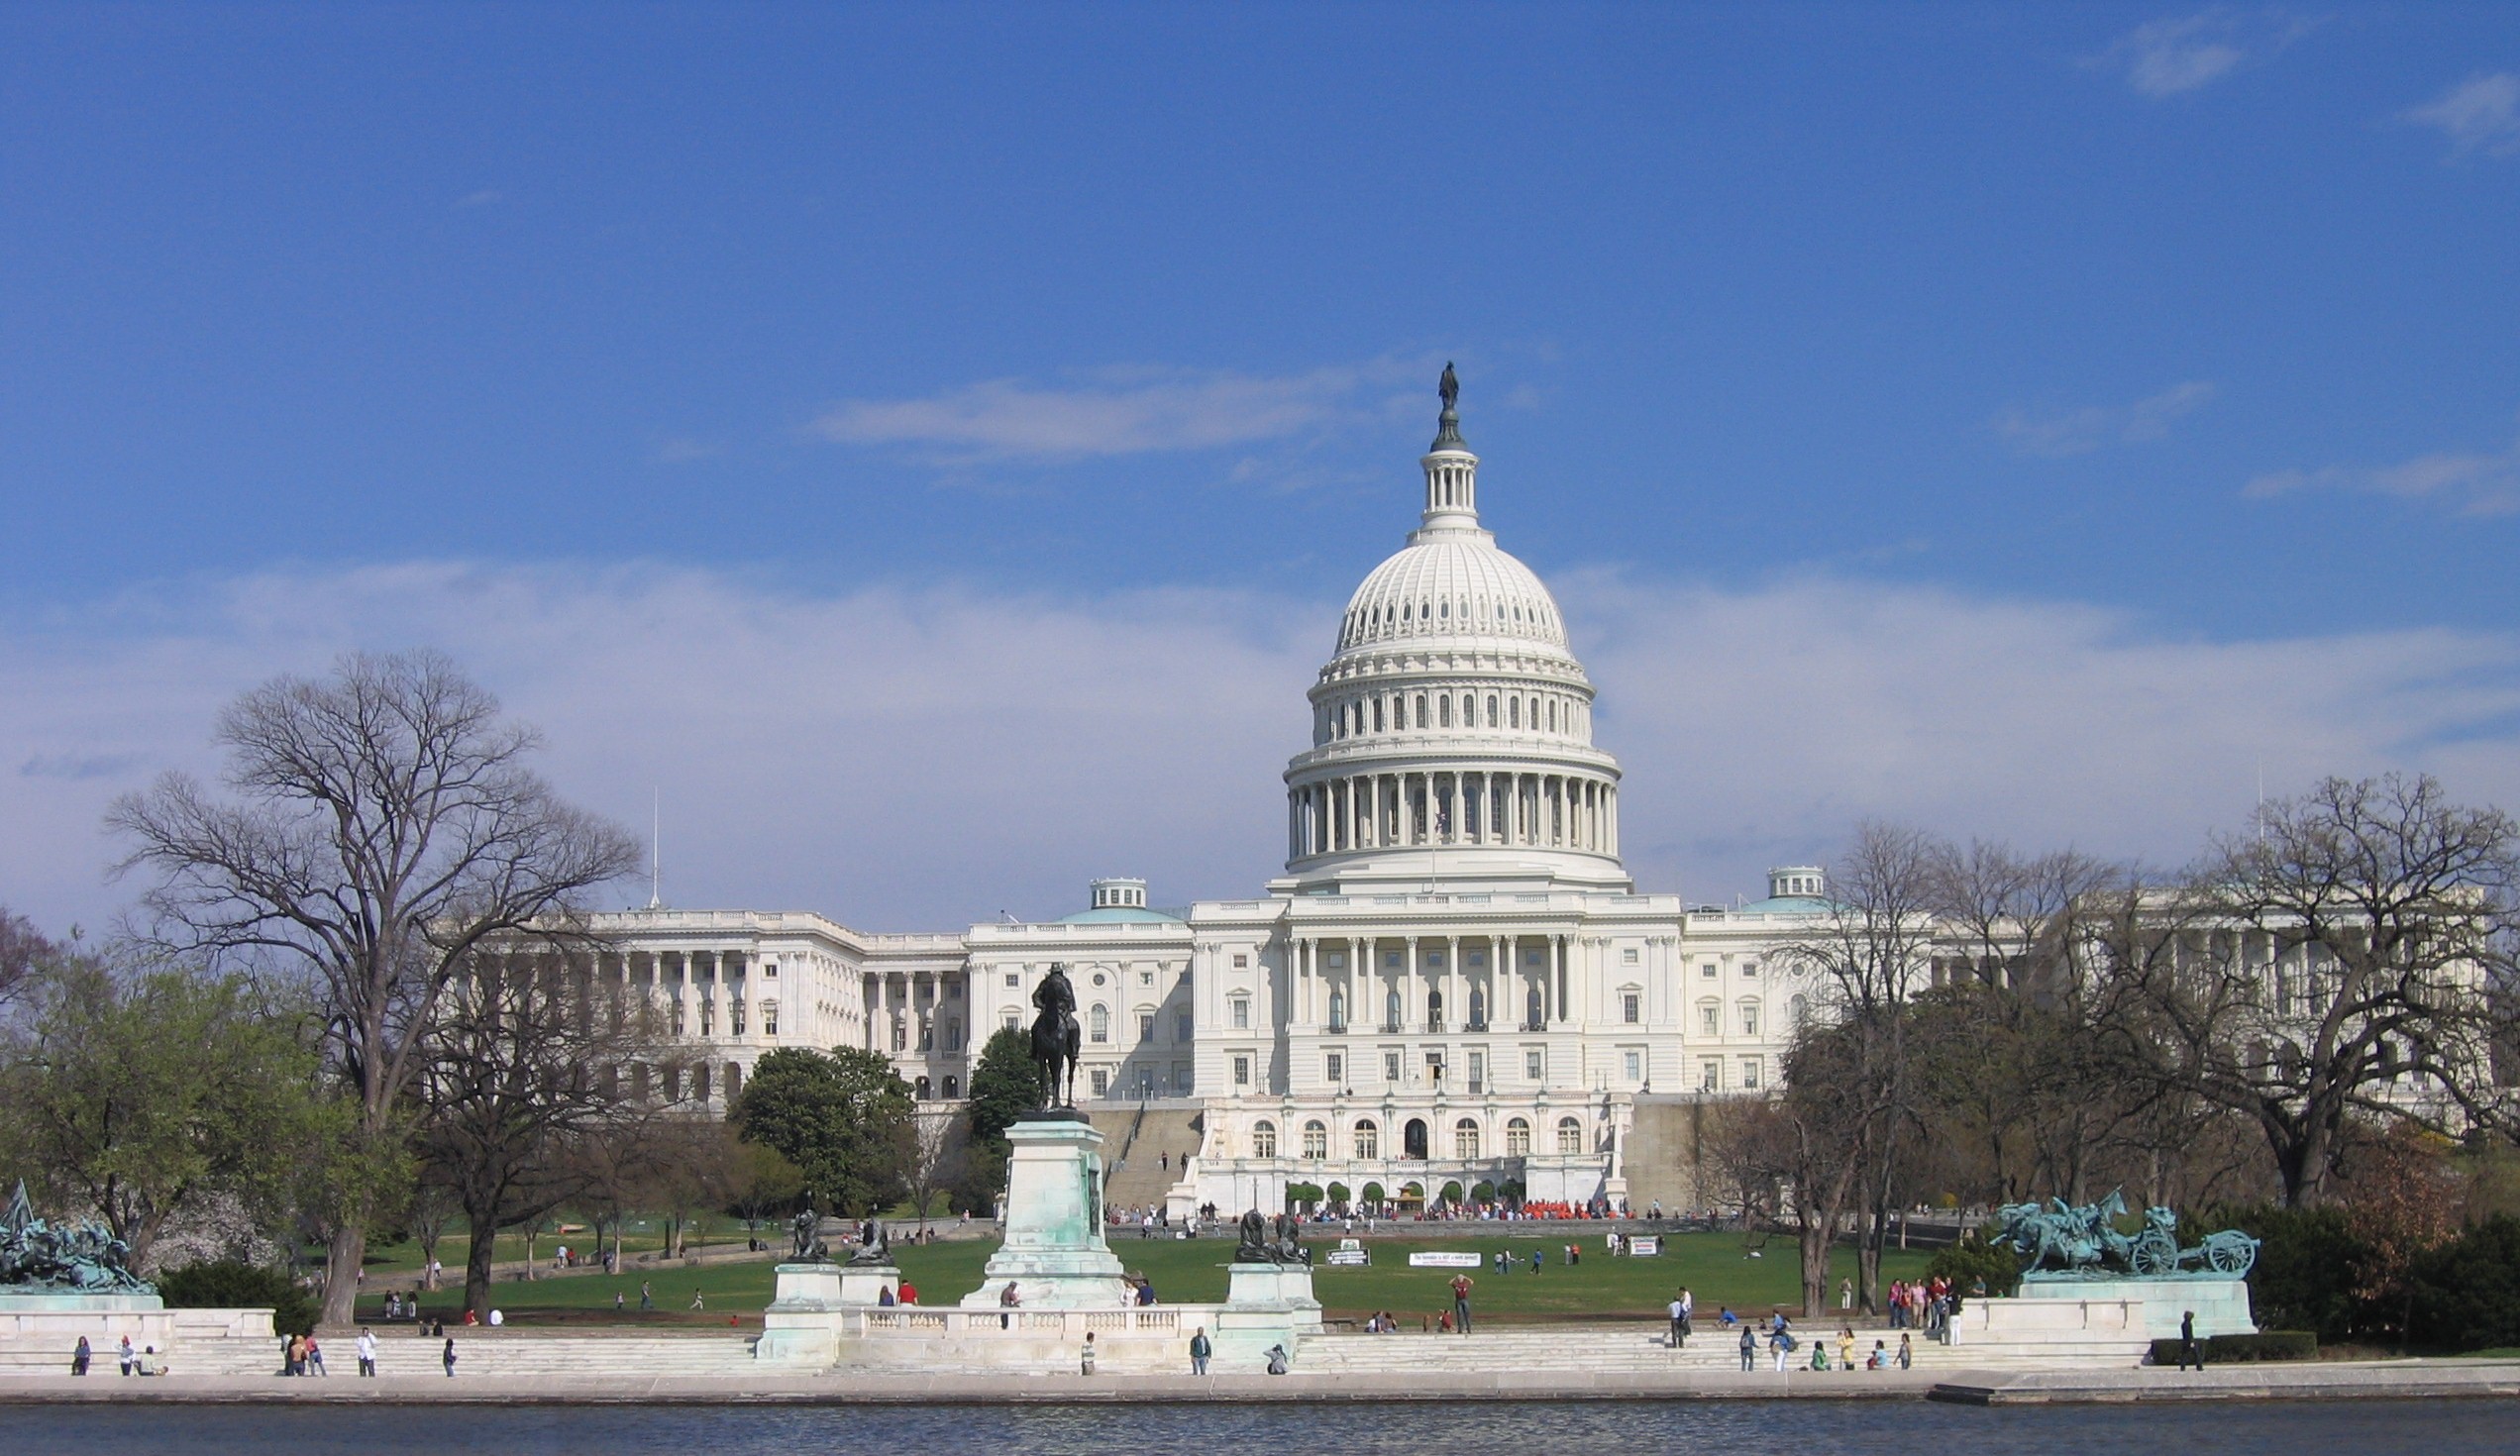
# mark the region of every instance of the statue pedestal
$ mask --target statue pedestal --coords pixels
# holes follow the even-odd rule
[[[2258,1333],[2247,1280],[2218,1274],[2182,1274],[2157,1277],[2094,1278],[2060,1277],[2034,1272],[2023,1277],[2018,1299],[2101,1302],[2142,1301],[2144,1329],[2147,1339],[2177,1338],[2184,1313],[2194,1312],[2196,1337]]]
[[[2087,1361],[2112,1365],[2140,1363],[2153,1339],[2177,1338],[2183,1314],[2193,1310],[2197,1337],[2256,1332],[2246,1281],[2218,1275],[2148,1278],[2043,1278],[2027,1275],[2017,1296],[1965,1300],[1952,1328],[1952,1343],[1985,1357]]]
[[[1106,1245],[1102,1221],[1102,1136],[1084,1120],[1021,1120],[1006,1129],[1010,1152],[1004,1243],[986,1265],[983,1287],[962,1300],[964,1308],[997,1308],[1003,1287],[1013,1282],[1024,1309],[1120,1308],[1130,1304],[1132,1288],[1122,1277],[1122,1264]]]
[[[1228,1301],[1215,1312],[1209,1334],[1215,1347],[1218,1371],[1237,1373],[1265,1369],[1268,1348],[1282,1345],[1292,1360],[1299,1358],[1303,1340],[1322,1333],[1321,1306],[1312,1294],[1312,1269],[1303,1265],[1234,1263],[1229,1266]]]
[[[897,1298],[900,1277],[897,1268],[888,1265],[847,1265],[828,1263],[777,1265],[775,1299],[764,1312],[764,1334],[756,1346],[756,1360],[828,1365],[834,1358],[839,1338],[851,1331],[852,1316],[883,1307],[883,1292],[890,1291]]]

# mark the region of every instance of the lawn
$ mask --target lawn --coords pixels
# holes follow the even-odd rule
[[[1407,1255],[1416,1250],[1478,1251],[1475,1304],[1484,1317],[1512,1320],[1656,1318],[1680,1285],[1688,1284],[1707,1318],[1723,1305],[1760,1310],[1799,1303],[1799,1260],[1794,1247],[1778,1239],[1757,1259],[1747,1257],[1737,1234],[1670,1235],[1658,1257],[1613,1259],[1604,1252],[1600,1234],[1557,1226],[1547,1236],[1444,1237],[1380,1236],[1366,1241],[1374,1263],[1364,1268],[1318,1263],[1336,1238],[1316,1240],[1315,1292],[1329,1318],[1359,1318],[1383,1308],[1412,1320],[1448,1305],[1451,1269],[1411,1268]],[[677,1264],[612,1278],[592,1274],[496,1285],[493,1303],[529,1322],[613,1321],[613,1295],[625,1297],[627,1322],[662,1325],[722,1325],[731,1313],[751,1325],[773,1296],[774,1262],[767,1260],[692,1268]],[[1131,1273],[1145,1275],[1165,1301],[1215,1302],[1225,1298],[1230,1240],[1143,1240],[1122,1233],[1110,1245]],[[925,1245],[895,1245],[896,1262],[925,1304],[951,1303],[978,1287],[994,1241],[957,1240]],[[1929,1255],[1891,1251],[1885,1258],[1885,1280],[1921,1275]],[[1853,1272],[1853,1251],[1839,1248],[1833,1259],[1831,1283]],[[657,1308],[642,1315],[636,1308],[642,1279],[652,1285]],[[1516,1257],[1516,1273],[1499,1277],[1492,1262],[1499,1249]],[[457,1308],[458,1289],[432,1297],[431,1310]],[[1565,1264],[1564,1245],[1579,1240],[1583,1255],[1575,1267]],[[1542,1274],[1529,1273],[1529,1255],[1536,1247],[1546,1251]],[[361,1303],[364,1316],[381,1306],[381,1294]],[[705,1299],[701,1312],[688,1309],[695,1290]]]

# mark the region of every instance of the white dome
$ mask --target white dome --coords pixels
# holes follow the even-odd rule
[[[1338,650],[1382,642],[1438,638],[1502,638],[1528,641],[1565,652],[1569,649],[1557,605],[1536,574],[1520,560],[1494,546],[1484,531],[1418,532],[1411,544],[1382,563],[1359,584],[1342,619]]]

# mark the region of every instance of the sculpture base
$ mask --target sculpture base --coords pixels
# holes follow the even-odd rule
[[[2196,1337],[2258,1333],[2247,1280],[2218,1274],[2187,1274],[2149,1278],[2095,1278],[2034,1273],[2024,1276],[2018,1297],[2025,1299],[2094,1301],[2143,1301],[2146,1338],[2178,1338],[2183,1314],[2194,1312]]]
[[[1014,1283],[1021,1307],[1047,1309],[1126,1307],[1133,1289],[1122,1276],[1122,1262],[1106,1247],[1102,1223],[1102,1136],[1084,1120],[1049,1120],[1037,1113],[1006,1128],[1010,1150],[1004,1244],[987,1263],[983,1286],[960,1301],[967,1308],[998,1307],[1003,1288]]]
[[[1273,1345],[1283,1347],[1293,1361],[1299,1359],[1304,1339],[1321,1334],[1321,1305],[1313,1296],[1312,1268],[1302,1265],[1236,1263],[1229,1265],[1228,1300],[1215,1314],[1210,1334],[1218,1357],[1217,1369],[1234,1371],[1265,1369],[1267,1350]]]
[[[830,1263],[782,1264],[776,1268],[776,1297],[764,1313],[764,1333],[755,1346],[755,1359],[766,1362],[826,1366],[834,1360],[840,1339],[862,1320],[865,1311],[888,1307],[882,1298],[888,1290],[897,1298],[900,1272],[891,1265],[846,1265]]]
[[[0,1293],[0,1374],[67,1374],[71,1350],[82,1336],[90,1342],[92,1369],[112,1374],[120,1339],[130,1337],[136,1352],[156,1351],[160,1368],[196,1369],[210,1347],[251,1349],[259,1356],[273,1341],[272,1310],[265,1308],[166,1308],[157,1294]],[[214,1356],[206,1362],[215,1369],[227,1362]]]
[[[136,1313],[160,1311],[165,1307],[160,1297],[154,1293],[93,1293],[38,1291],[34,1292],[0,1291],[0,1320],[17,1313]]]

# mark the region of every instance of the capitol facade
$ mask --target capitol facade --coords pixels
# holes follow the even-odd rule
[[[872,936],[810,913],[646,909],[599,917],[621,980],[665,1000],[677,1030],[702,1052],[668,1074],[667,1094],[714,1106],[736,1092],[749,1063],[774,1046],[861,1046],[888,1054],[924,1101],[961,1097],[978,1048],[998,1027],[1029,1022],[1032,991],[1053,963],[1068,968],[1084,1028],[1083,1076],[1134,1188],[1176,1210],[1282,1206],[1291,1188],[1326,1200],[1377,1198],[1406,1205],[1470,1195],[1583,1203],[1686,1196],[1664,1174],[1693,1161],[1655,1132],[1638,1167],[1639,1110],[1768,1088],[1792,1027],[1817,992],[1775,951],[1826,911],[1818,869],[1772,870],[1764,899],[1725,908],[1637,890],[1621,861],[1620,763],[1593,739],[1595,693],[1547,586],[1479,524],[1478,458],[1462,440],[1448,368],[1438,434],[1420,462],[1424,497],[1418,529],[1356,588],[1309,697],[1310,740],[1286,767],[1286,871],[1254,897],[1158,908],[1140,879],[1097,880],[1081,911],[1046,923],[978,924],[956,933]]]

